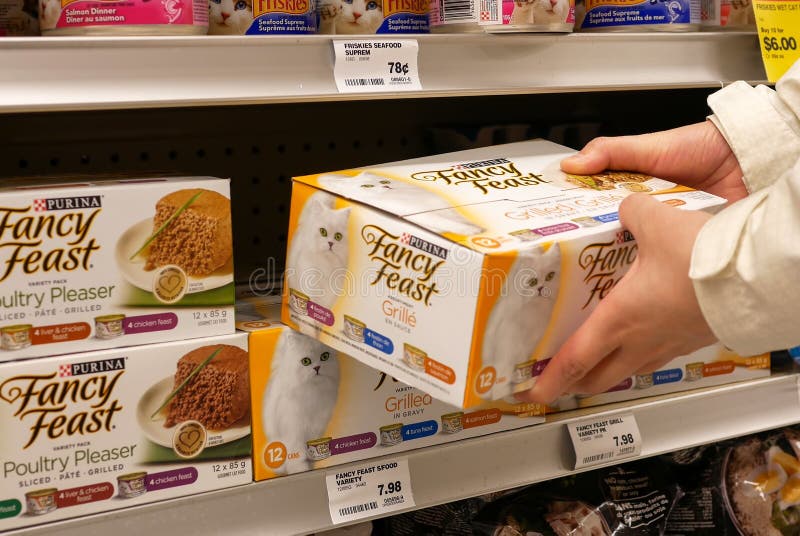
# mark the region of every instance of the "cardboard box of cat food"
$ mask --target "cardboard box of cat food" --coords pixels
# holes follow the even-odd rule
[[[542,360],[549,358],[629,269],[638,252],[633,236],[620,227],[617,211],[621,200],[637,191],[681,209],[714,211],[722,207],[724,199],[663,180],[634,173],[612,172],[591,176],[565,175],[558,162],[575,151],[541,139],[358,169],[294,178],[282,317],[287,324],[394,377],[451,404],[469,408],[488,399],[501,399],[530,386]]]
[[[651,373],[636,375],[626,379],[605,393],[588,396],[577,396],[565,395],[558,399],[551,410],[567,410],[579,407],[588,407],[689,390],[767,377],[771,374],[771,353],[745,357],[738,355],[717,343],[672,360],[658,370]],[[546,367],[546,360],[541,364]]]
[[[256,298],[237,302],[237,327],[249,332],[253,435],[254,477],[259,480],[331,466],[541,423],[544,419],[541,406],[530,404],[511,405],[501,401],[486,403],[469,411],[438,401],[425,392],[402,383],[396,379],[281,324],[279,297],[271,302]]]
[[[245,484],[252,481],[248,354],[246,334],[238,334],[83,353],[0,364],[0,488],[0,531]]]
[[[14,179],[3,182],[0,198],[0,361],[234,333],[233,315],[234,295],[229,180],[193,177],[104,180],[65,183],[63,179]]]

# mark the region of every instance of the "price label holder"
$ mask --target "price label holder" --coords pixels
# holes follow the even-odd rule
[[[415,507],[407,458],[400,458],[391,460],[367,463],[340,469],[326,473],[326,481],[331,519],[335,525],[408,508]]]
[[[575,469],[579,469],[638,456],[641,452],[642,441],[638,426],[632,413],[626,413],[617,415],[592,418],[566,424],[576,455]]]
[[[418,71],[418,42],[413,39],[360,39],[358,40],[334,40],[333,44],[335,56],[334,75],[337,88],[340,93],[361,93],[418,91],[422,89]]]
[[[800,39],[800,0],[754,0],[753,5],[763,60],[768,80],[774,83],[785,73],[800,56],[800,49],[797,44]]]

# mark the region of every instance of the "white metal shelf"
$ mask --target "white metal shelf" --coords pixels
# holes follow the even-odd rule
[[[330,36],[166,37],[104,38],[95,37],[13,38],[0,39],[0,113],[244,104],[322,100],[510,94],[696,87],[717,87],[736,80],[759,82],[765,80],[756,33],[685,33],[530,35],[445,35],[411,36],[420,43],[419,64],[423,91],[398,94],[363,94],[345,97],[338,95],[332,74],[333,54]]]
[[[800,421],[799,375],[789,374],[743,383],[555,415],[545,424],[439,446],[411,451],[408,456],[416,507],[426,507],[480,494],[559,477],[570,473],[573,454],[564,423],[593,415],[611,415],[628,410],[635,415],[642,437],[642,458],[688,447],[793,424]],[[41,536],[55,534],[62,536],[83,536],[87,534],[111,534],[122,536],[173,534],[178,531],[196,536],[220,534],[253,535],[309,533],[330,527],[324,471],[316,471],[230,489],[11,532],[6,535]]]

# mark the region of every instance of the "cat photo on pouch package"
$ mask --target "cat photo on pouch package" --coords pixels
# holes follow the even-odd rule
[[[208,33],[211,35],[244,35],[247,31],[253,22],[252,0],[209,0],[209,29]]]
[[[485,397],[493,399],[507,398],[512,403],[516,402],[511,396],[513,392],[512,380],[516,366],[529,361],[548,324],[556,302],[560,285],[561,257],[559,244],[554,243],[546,251],[540,246],[520,251],[503,283],[500,293],[487,321],[482,345],[482,367],[493,366],[500,381]]]
[[[331,310],[338,296],[343,290],[343,281],[348,263],[348,223],[350,208],[334,209],[334,196],[324,192],[317,192],[308,199],[300,216],[291,245],[287,253],[287,265],[293,267],[286,274],[286,283],[289,289],[294,289],[302,292],[308,296],[310,300]],[[305,324],[300,324],[301,330]]]
[[[292,474],[313,469],[313,461],[308,458],[306,442],[323,437],[337,401],[339,384],[339,365],[335,352],[316,340],[289,329],[284,329],[276,345],[272,360],[270,377],[263,399],[262,424],[268,441],[280,441],[285,445],[288,453],[300,453],[299,457],[293,457],[275,471],[279,474]]]
[[[483,229],[464,218],[443,198],[421,187],[401,181],[393,181],[370,172],[363,172],[353,177],[340,174],[328,174],[320,176],[318,180],[321,186],[348,199],[357,199],[375,207],[397,215],[405,216],[409,220],[436,233],[448,232],[468,236],[479,234]]]

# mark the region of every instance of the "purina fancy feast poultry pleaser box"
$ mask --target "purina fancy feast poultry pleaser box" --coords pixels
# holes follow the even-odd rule
[[[247,335],[243,334],[229,335],[90,352],[0,364],[0,531],[110,510],[249,483],[252,479]]]
[[[574,150],[542,140],[534,140],[358,169],[294,178],[282,315],[285,323],[398,379],[455,406],[472,407],[484,400],[504,398],[531,385],[542,364],[582,322],[636,260],[637,246],[633,236],[619,226],[617,210],[622,199],[639,191],[680,209],[713,211],[723,207],[724,199],[663,180],[634,173],[609,172],[588,177],[561,173],[558,162]]]
[[[234,293],[229,182],[223,179],[188,177],[132,179],[56,183],[52,180],[23,179],[3,181],[0,199],[0,361],[231,333],[234,329],[233,310]]]
[[[542,407],[535,404],[510,405],[502,401],[488,402],[467,412],[439,401],[429,394],[401,383],[397,380],[280,323],[280,304],[274,299],[254,297],[237,301],[237,327],[249,332],[254,470],[255,480],[261,480],[371,458],[537,424],[543,422]]]

